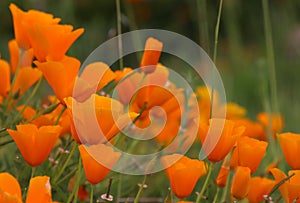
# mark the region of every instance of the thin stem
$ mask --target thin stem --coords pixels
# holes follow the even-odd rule
[[[217,56],[218,41],[219,35],[220,20],[221,18],[223,4],[223,0],[220,0],[218,12],[216,25],[215,28],[215,34],[214,45],[213,56],[213,60],[214,64],[216,64]],[[210,114],[210,118],[214,117],[213,116],[212,113],[213,109],[214,97],[214,85],[213,83],[211,94],[211,99]],[[213,77],[214,79],[214,74]]]
[[[264,20],[264,27],[266,42],[267,59],[269,68],[270,80],[271,95],[272,103],[272,108],[273,112],[278,113],[279,113],[278,99],[277,92],[276,72],[275,63],[274,51],[273,42],[272,31],[270,17],[268,0],[264,0],[262,1],[262,5]]]
[[[38,90],[41,85],[43,79],[42,75],[41,77],[38,81],[33,90],[25,102],[22,109],[21,109],[15,117],[12,123],[13,124],[17,121],[25,110],[28,105],[30,101],[32,101],[33,98],[36,94]]]
[[[110,192],[112,184],[112,177],[111,179],[110,177],[109,182],[106,194],[106,198],[109,198],[110,194]]]
[[[218,186],[217,189],[215,196],[213,200],[213,203],[217,203],[218,197],[220,192],[220,188]]]
[[[121,57],[122,55],[122,49],[123,51],[122,44],[122,40],[120,35],[122,34],[122,26],[121,9],[120,0],[116,0],[116,4],[117,20],[117,26],[118,42],[118,48],[119,58],[119,62],[120,70],[122,70],[124,66],[123,63],[123,57]]]
[[[58,125],[58,124],[60,120],[60,119],[65,111],[66,110],[66,106],[63,106],[58,117],[57,118],[54,124],[54,125]]]
[[[94,186],[95,185],[91,184],[90,198],[90,203],[93,203],[94,187]]]
[[[229,171],[229,175],[227,179],[225,187],[222,194],[221,201],[222,202],[226,202],[228,190],[229,190],[229,182],[231,178],[231,174]]]
[[[198,17],[197,15],[198,19],[199,23],[198,22],[199,37],[200,43],[204,48],[207,53],[210,53],[209,40],[209,34],[207,14],[207,0],[197,0],[197,7],[198,13],[197,11]]]
[[[74,188],[72,192],[69,196],[67,203],[70,203],[72,200],[74,195],[74,199],[73,202],[76,203],[77,203],[78,191],[81,179],[82,173],[82,169],[81,158],[79,155],[79,160],[77,168],[78,170],[76,176],[76,182]]]
[[[213,163],[210,162],[208,167],[208,171],[205,181],[201,190],[197,197],[196,202],[197,203],[199,203],[201,200],[204,194],[204,192],[205,192],[209,182],[209,180],[211,176],[213,168]]]
[[[117,175],[119,176],[118,182],[117,195],[117,203],[119,202],[119,197],[121,196],[122,188],[122,175],[121,174]]]
[[[141,195],[142,193],[142,191],[146,182],[147,176],[148,175],[145,175],[142,183],[139,188],[138,192],[134,201],[134,203],[138,203]]]
[[[31,173],[31,178],[29,179],[32,179],[33,178],[35,173],[36,167],[32,167],[31,170],[32,168]]]
[[[64,164],[58,173],[56,173],[57,175],[53,178],[53,182],[56,183],[56,182],[60,177],[65,170],[65,169],[67,166],[71,158],[75,151],[77,145],[75,141],[73,141],[72,146],[70,153],[67,158],[65,162],[64,163]]]

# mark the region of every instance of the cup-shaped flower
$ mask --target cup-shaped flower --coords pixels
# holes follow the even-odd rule
[[[242,199],[246,197],[249,191],[250,187],[250,182],[251,178],[250,174],[251,170],[247,167],[244,167],[240,166],[236,168],[236,171],[232,181],[231,190],[231,195],[236,199]]]
[[[169,167],[164,170],[165,171],[170,182],[173,193],[179,198],[184,198],[190,195],[199,179],[207,173],[206,167],[204,162],[196,159],[191,159],[185,156],[178,154],[175,154],[171,155],[162,156],[161,161],[164,167]]]
[[[257,169],[259,165],[265,154],[268,143],[264,141],[260,141],[253,138],[245,137],[247,136],[243,136],[238,139],[236,148],[235,148],[233,152],[232,157],[233,162],[237,162],[236,163],[232,163],[233,166],[242,166],[249,167],[251,170],[251,174],[253,174]]]
[[[96,184],[100,182],[107,176],[110,171],[114,166],[119,159],[121,155],[121,153],[120,152],[116,152],[110,147],[103,144],[99,144],[95,145],[91,145],[87,146],[86,145],[82,145],[78,146],[82,160],[83,165],[87,180],[92,184]]]
[[[26,203],[54,203],[56,202],[52,202],[50,179],[48,176],[36,176],[30,180],[26,201]],[[0,202],[3,203],[22,203],[22,198],[21,189],[17,179],[8,173],[0,173]]]
[[[269,193],[275,185],[276,182],[273,180],[267,178],[259,177],[252,177],[250,181],[250,187],[249,192],[247,198],[250,202],[251,203],[258,203],[264,200],[264,195],[268,195]]]
[[[210,120],[210,122],[209,126],[204,125],[206,124],[200,123],[200,128],[199,132],[202,145],[204,152],[208,154],[207,155],[208,159],[213,162],[218,162],[224,159],[225,157],[230,151],[236,143],[236,142],[238,138],[244,131],[244,127],[242,126],[236,126],[234,122],[234,121],[224,119],[214,118]],[[213,148],[211,152],[207,151],[212,147],[213,145]]]
[[[46,61],[46,57],[53,60],[61,60],[69,48],[78,37],[83,33],[84,29],[78,29],[74,31],[72,25],[59,25],[60,18],[53,18],[53,15],[38,11],[32,10],[25,12],[20,9],[15,5],[11,3],[10,8],[12,13],[14,26],[15,36],[17,43],[18,41],[19,46],[25,49],[33,48],[34,56],[40,61]]]
[[[161,53],[163,45],[163,43],[158,40],[154,38],[151,37],[146,40],[146,41],[144,53],[141,61],[140,66],[144,73],[151,73],[155,71],[156,66],[158,63]]]
[[[289,166],[296,170],[296,169],[299,170],[300,168],[300,159],[295,157],[296,154],[300,154],[300,134],[298,134],[287,132],[289,133],[286,133],[278,134],[278,140],[279,142],[285,158]]]
[[[17,130],[13,130],[9,129],[7,131],[14,140],[18,147],[23,157],[28,164],[35,167],[43,163],[47,158],[55,144],[60,134],[61,130],[61,126],[43,126],[39,128],[33,124],[24,124],[17,126]]]

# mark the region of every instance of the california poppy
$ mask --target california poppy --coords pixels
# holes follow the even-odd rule
[[[56,202],[52,202],[50,179],[48,176],[36,176],[36,177],[30,179],[26,201],[26,203],[54,203]],[[0,202],[7,203],[22,203],[22,197],[21,190],[20,186],[18,182],[13,176],[8,173],[0,173]]]
[[[267,178],[259,177],[252,177],[250,181],[250,187],[249,192],[247,198],[250,202],[251,203],[258,203],[264,200],[264,195],[268,195],[269,193],[275,185],[275,181]]]
[[[167,167],[165,171],[170,182],[173,193],[179,198],[183,198],[188,196],[190,195],[199,179],[207,173],[206,169],[205,164],[204,162],[196,159],[191,159],[185,156],[178,154],[175,154],[171,155],[162,156],[161,161],[163,165],[163,166]]]
[[[232,157],[233,162],[236,161],[236,163],[232,163],[232,165],[249,167],[251,170],[251,174],[255,172],[257,169],[261,161],[265,154],[268,143],[266,142],[257,140],[253,138],[245,137],[247,136],[241,136],[237,141],[237,145],[233,152]]]
[[[245,130],[242,136],[245,136],[258,139],[261,140],[266,140],[266,137],[263,126],[261,123],[253,121],[247,118],[239,118],[234,120],[236,126],[245,126]]]
[[[17,125],[17,130],[13,130],[9,129],[7,131],[14,140],[18,147],[23,157],[28,164],[32,166],[37,166],[41,164],[46,160],[57,140],[59,136],[61,130],[61,126],[43,126],[39,128],[33,124],[25,124],[23,125]]]
[[[268,114],[265,112],[261,112],[263,113],[259,113],[257,116],[258,121],[262,123],[265,128],[270,128],[271,132],[275,137],[276,133],[280,133],[282,131],[283,127],[283,119],[281,115],[279,114]],[[271,127],[270,125],[271,123]]]
[[[292,170],[288,172],[289,177],[290,176],[293,174],[295,175],[291,177],[291,178],[283,183],[279,188],[279,190],[285,202],[296,203],[300,203],[300,198],[299,200],[300,194],[300,170]],[[274,168],[270,170],[275,179],[277,185],[280,181],[281,181],[287,177],[284,172],[277,168]]]
[[[230,151],[236,143],[236,142],[238,138],[244,131],[244,126],[240,126],[236,127],[234,121],[224,119],[220,119],[212,118],[208,127],[206,124],[200,123],[199,133],[202,145],[204,151],[207,155],[208,159],[213,162],[218,162],[225,158],[225,157]],[[207,136],[209,131],[207,130],[210,130],[210,136]],[[212,150],[210,151],[207,150]]]
[[[115,82],[118,82],[127,75],[131,73],[132,72],[132,68],[128,67],[127,67],[122,70],[117,70],[114,72],[116,76],[114,79]]]
[[[158,63],[161,53],[163,45],[163,43],[158,40],[154,38],[151,37],[146,40],[146,42],[145,47],[142,59],[141,60],[140,66],[144,73],[151,73],[155,71],[156,66]]]
[[[4,60],[0,59],[0,73],[1,77],[0,84],[0,94],[2,97],[6,97],[7,96],[10,89],[10,68],[8,63]]]
[[[300,168],[300,159],[296,158],[295,159],[295,155],[300,153],[300,134],[298,134],[287,132],[289,133],[286,133],[278,134],[278,140],[280,144],[282,150],[286,161],[287,161],[288,165],[295,169],[299,170]]]
[[[131,120],[138,116],[138,114],[133,112],[131,113],[124,113],[123,105],[116,100],[106,97],[94,94],[84,102],[78,102],[74,99],[70,97],[65,99],[69,114],[72,120],[71,125],[71,129],[73,138],[79,143],[90,144],[95,144],[102,143],[109,140],[128,124],[132,121]],[[95,114],[96,118],[93,117]]]
[[[240,166],[236,168],[236,171],[234,176],[232,180],[231,191],[231,195],[236,199],[242,199],[246,197],[249,191],[250,187],[250,181],[251,179],[250,174],[251,170],[247,167],[244,167]]]
[[[228,166],[222,165],[220,169],[217,177],[215,181],[216,185],[219,187],[225,187],[227,182],[228,176],[230,171],[230,167]]]
[[[107,175],[119,159],[121,155],[121,153],[120,152],[116,152],[110,147],[103,144],[99,144],[95,145],[88,145],[90,146],[81,145],[78,147],[79,149],[83,164],[83,165],[87,180],[92,184],[96,184],[102,181]]]
[[[10,56],[10,60],[11,72],[14,73],[15,73],[18,66],[20,66],[19,68],[27,67],[32,65],[33,59],[33,49],[31,48],[26,50],[22,50],[19,46],[16,40],[13,40],[9,41],[8,45]]]
[[[53,60],[61,60],[64,56],[67,51],[74,41],[83,33],[84,29],[78,29],[74,31],[72,25],[59,25],[60,18],[53,18],[53,15],[38,11],[32,10],[25,12],[18,8],[15,4],[11,4],[10,9],[12,13],[14,26],[15,36],[16,40],[21,48],[26,49],[33,48],[34,56],[40,61],[46,61],[46,58]]]

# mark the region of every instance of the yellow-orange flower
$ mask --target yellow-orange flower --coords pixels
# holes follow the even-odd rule
[[[10,58],[11,72],[14,73],[15,73],[18,66],[19,64],[20,66],[20,68],[31,66],[33,61],[33,49],[29,49],[24,51],[20,48],[16,40],[11,40],[10,42],[9,40],[8,46],[10,54]]]
[[[51,191],[50,178],[46,176],[38,176],[31,179],[29,184],[27,196],[26,201],[26,203],[54,203],[56,202],[52,202]],[[20,186],[18,182],[13,176],[8,173],[0,173],[0,202],[3,203],[22,203],[22,199],[21,190]]]
[[[59,25],[60,18],[53,18],[53,15],[38,11],[32,10],[25,12],[20,9],[15,5],[11,3],[10,8],[13,18],[15,36],[16,40],[21,47],[25,49],[33,48],[34,56],[40,61],[45,61],[47,57],[52,60],[61,60],[64,56],[67,51],[74,41],[83,33],[84,29],[78,29],[74,31],[72,26],[68,25]]]
[[[139,115],[135,113],[128,113],[128,115],[124,113],[123,105],[116,100],[106,97],[94,94],[84,102],[79,102],[74,99],[70,97],[64,99],[68,109],[68,112],[72,119],[71,126],[72,135],[75,140],[79,143],[98,144],[110,139],[129,123],[132,122],[130,121]],[[97,120],[93,119],[93,112],[96,116]],[[100,133],[98,126],[101,130]]]
[[[122,70],[117,70],[114,72],[116,76],[114,79],[115,82],[118,82],[128,74],[130,74],[131,71],[132,73],[132,68],[127,67]]]
[[[154,72],[158,63],[161,53],[163,45],[163,43],[158,40],[154,38],[151,37],[146,40],[146,41],[144,53],[141,61],[140,66],[144,73],[150,73]]]
[[[262,124],[253,121],[247,118],[241,118],[239,119],[235,119],[234,121],[236,126],[245,126],[245,130],[242,136],[245,136],[254,138],[262,140],[266,140],[266,137]]]
[[[265,112],[261,112],[263,113],[259,113],[257,116],[258,121],[262,123],[265,128],[269,128],[269,125],[272,131],[271,134],[272,132],[275,137],[276,133],[280,133],[282,131],[283,127],[283,119],[281,115],[279,114],[272,114],[270,115]],[[271,127],[270,125],[271,123]]]
[[[265,154],[268,143],[266,142],[257,140],[253,138],[245,137],[247,136],[243,136],[238,139],[237,143],[237,147],[235,148],[233,152],[232,157],[233,162],[236,161],[236,163],[232,163],[233,166],[242,166],[249,167],[251,170],[251,174],[255,172],[257,169],[261,161]]]
[[[295,159],[295,155],[300,153],[300,134],[298,134],[287,132],[289,133],[283,133],[278,135],[278,140],[280,144],[282,150],[286,161],[287,161],[288,165],[294,169],[300,170],[300,159],[296,158]]]
[[[205,175],[207,171],[206,170],[205,163],[202,161],[195,159],[191,159],[185,156],[183,156],[179,154],[175,154],[171,155],[163,156],[161,159],[162,164],[166,167],[171,166],[165,169],[166,173],[171,184],[171,187],[173,192],[178,198],[182,198],[186,197],[190,195],[199,179],[200,178]],[[176,162],[174,161],[177,160]]]
[[[238,138],[244,131],[244,127],[240,126],[236,127],[234,121],[232,121],[224,119],[218,119],[214,118],[210,120],[209,128],[204,123],[200,123],[200,132],[199,132],[202,145],[204,152],[209,154],[207,154],[208,159],[213,162],[218,162],[225,158],[226,155],[228,154],[235,144]],[[211,152],[207,153],[208,147],[212,147],[212,144],[215,144]],[[212,136],[207,136],[208,134],[208,129],[210,130],[210,135]],[[208,143],[207,146],[204,142]],[[219,139],[217,139],[218,137],[219,135]]]
[[[61,126],[43,126],[39,128],[33,124],[26,124],[22,125],[18,125],[16,131],[8,129],[7,131],[14,140],[18,147],[23,157],[28,164],[32,166],[37,166],[41,164],[46,160],[57,140],[59,136],[61,130]]]
[[[289,177],[290,176],[293,174],[295,175],[291,177],[291,178],[283,183],[279,188],[279,190],[285,202],[294,203],[300,203],[300,198],[299,200],[300,194],[300,170],[292,170],[288,172]],[[277,185],[280,181],[281,181],[287,177],[284,172],[283,172],[277,168],[274,168],[270,170],[274,177]],[[296,201],[294,200],[299,199]]]
[[[83,165],[87,180],[92,184],[96,184],[102,181],[107,175],[119,159],[119,158],[121,154],[120,152],[116,152],[110,147],[103,144],[100,144],[96,145],[91,145],[87,146],[81,145],[78,147],[79,149],[83,164]]]
[[[0,96],[5,97],[7,96],[10,89],[10,68],[8,63],[4,60],[0,59],[0,73],[1,77],[0,84]]]
[[[257,177],[252,177],[250,181],[250,187],[249,192],[247,198],[250,202],[251,203],[258,203],[264,200],[263,199],[264,195],[268,195],[271,190],[275,185],[276,184],[274,180],[271,180],[267,178]]]
[[[235,174],[232,181],[231,190],[231,195],[236,199],[242,199],[246,197],[249,191],[250,187],[250,181],[251,179],[250,174],[251,170],[247,167],[243,167],[239,166],[240,167],[237,167]]]

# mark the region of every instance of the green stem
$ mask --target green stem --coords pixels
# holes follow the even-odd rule
[[[196,202],[197,203],[199,203],[201,200],[207,187],[212,173],[213,167],[213,163],[210,162],[208,167],[208,171],[205,181],[201,190],[197,197]]]
[[[264,27],[266,43],[267,58],[269,70],[270,80],[271,95],[272,103],[272,108],[273,112],[278,113],[279,113],[278,99],[277,94],[277,90],[276,73],[275,62],[274,51],[272,33],[271,23],[270,19],[269,8],[268,0],[262,0],[262,5],[264,20]]]
[[[231,173],[229,173],[229,175],[227,179],[225,187],[222,194],[221,201],[222,202],[226,202],[228,190],[229,190],[229,182],[231,178]]]
[[[82,169],[81,158],[79,155],[79,159],[77,168],[78,170],[76,176],[76,182],[74,188],[72,192],[69,196],[67,203],[70,203],[72,200],[74,195],[74,199],[73,202],[76,203],[77,203],[78,193],[78,191],[82,175]]]
[[[29,179],[32,179],[33,178],[35,173],[36,167],[32,167],[31,174],[31,178]]]
[[[94,187],[94,186],[95,185],[91,184],[90,198],[90,203],[93,203]]]
[[[213,203],[217,203],[218,197],[220,192],[220,188],[218,186],[217,189],[215,196],[213,200]]]
[[[143,190],[145,183],[146,183],[147,175],[145,175],[142,183],[139,188],[138,192],[135,198],[134,203],[138,203]]]
[[[58,125],[58,124],[60,120],[60,119],[65,111],[66,110],[66,106],[63,106],[58,117],[57,118],[54,124],[54,125]]]
[[[209,40],[209,34],[207,14],[207,0],[197,0],[197,6],[198,22],[199,20],[198,27],[200,37],[199,38],[201,46],[203,46],[204,50],[208,53],[210,53]]]
[[[42,75],[41,77],[38,81],[33,90],[25,102],[22,109],[21,109],[15,117],[12,123],[13,124],[20,118],[23,112],[24,112],[30,101],[32,101],[33,98],[36,94],[38,90],[41,85],[43,79]],[[6,123],[7,125],[7,122]]]
[[[123,63],[123,57],[121,57],[122,55],[122,40],[120,35],[122,34],[122,26],[121,9],[120,0],[116,0],[116,4],[117,20],[117,26],[118,42],[118,47],[119,59],[120,57],[119,62],[120,70],[122,70],[124,66]]]
[[[75,151],[77,144],[75,141],[73,141],[72,146],[70,153],[67,158],[67,159],[64,163],[64,165],[63,165],[58,173],[56,173],[57,175],[53,178],[53,182],[56,183],[56,182],[60,177],[65,170],[65,169],[67,166],[71,158]]]

